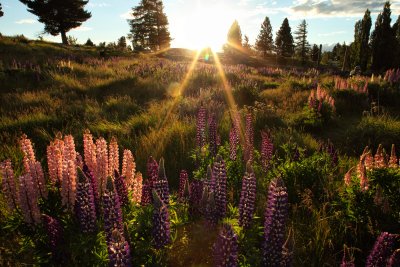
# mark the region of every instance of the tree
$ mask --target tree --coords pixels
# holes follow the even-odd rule
[[[269,53],[271,53],[274,49],[273,36],[272,31],[272,27],[270,21],[268,17],[267,16],[261,26],[261,29],[256,41],[256,47],[258,51],[262,52],[264,57]]]
[[[396,45],[396,40],[394,31],[391,25],[391,17],[390,2],[386,2],[383,10],[378,16],[375,23],[375,28],[371,36],[372,63],[371,68],[375,71],[382,71],[386,69],[390,68],[394,65],[395,59],[394,60]]]
[[[84,10],[84,6],[89,2],[84,0],[45,0],[19,0],[28,7],[28,11],[37,16],[39,21],[45,25],[44,32],[48,33],[54,36],[61,34],[63,44],[68,45],[68,41],[66,33],[72,29],[80,26],[80,25],[91,17],[91,13]]]
[[[355,25],[354,36],[354,41],[351,45],[351,57],[352,65],[355,66],[357,65],[360,66],[362,71],[366,70],[369,58],[370,51],[369,46],[369,41],[370,31],[372,24],[371,20],[370,11],[367,9],[362,20],[357,21]]]
[[[128,47],[127,46],[126,38],[123,36],[119,38],[118,41],[117,45],[118,49],[123,50],[124,50]]]
[[[134,7],[132,10],[133,19],[128,20],[131,30],[130,38],[132,39],[132,43],[135,50],[150,50],[155,51],[171,47],[170,46],[171,39],[168,27],[169,23],[166,15],[164,12],[163,2],[160,0],[141,0],[138,6]]]
[[[85,46],[93,46],[91,47],[95,46],[93,42],[92,42],[90,38],[89,38],[85,44]]]
[[[252,49],[252,47],[250,43],[249,42],[249,38],[246,34],[244,37],[243,47],[245,51],[245,52],[250,54]]]
[[[228,33],[227,37],[228,45],[238,49],[242,47],[242,35],[240,25],[239,25],[237,20],[235,20],[231,26]]]
[[[310,46],[307,40],[307,33],[308,35],[307,28],[307,24],[305,20],[302,20],[302,21],[299,25],[296,32],[295,31],[296,38],[295,36],[296,41],[296,45],[295,49],[297,54],[301,60],[302,63],[304,64],[307,58],[310,48]]]
[[[312,48],[310,53],[311,57],[311,60],[314,62],[318,62],[320,54],[320,52],[319,48],[317,44],[314,44]]]
[[[4,12],[2,10],[2,6],[0,2],[0,16],[1,18],[4,14]]]
[[[276,48],[278,55],[286,57],[292,57],[294,53],[294,50],[293,37],[291,33],[291,29],[287,18],[285,18],[277,34],[275,44],[276,44]]]

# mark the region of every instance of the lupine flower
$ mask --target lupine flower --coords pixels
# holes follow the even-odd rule
[[[216,243],[214,245],[214,257],[215,259],[214,266],[223,267],[227,266],[232,267],[238,266],[238,238],[231,225],[229,224],[223,224],[221,229],[218,235]]]
[[[97,168],[95,172],[95,178],[97,179],[98,189],[99,194],[101,195],[104,193],[106,185],[106,181],[109,173],[108,166],[109,168],[108,157],[107,141],[103,138],[100,138],[96,140],[96,158]]]
[[[236,160],[237,156],[237,150],[239,143],[239,138],[238,131],[234,125],[232,125],[229,136],[230,152],[230,159],[232,160]]]
[[[41,218],[40,211],[38,205],[38,200],[32,179],[29,173],[26,174],[21,176],[20,175],[19,180],[20,184],[19,191],[20,206],[22,211],[23,217],[25,222],[32,225],[38,224],[41,222]]]
[[[202,105],[199,110],[197,115],[196,132],[196,143],[197,147],[201,149],[205,145],[206,141],[206,110]]]
[[[126,183],[130,192],[134,191],[136,164],[133,155],[131,151],[126,149],[123,154],[122,170],[122,174],[125,178]]]
[[[119,199],[122,205],[128,205],[129,203],[128,192],[127,187],[125,183],[125,179],[122,175],[121,177],[116,169],[114,172],[114,179],[115,187],[119,197]]]
[[[400,266],[400,249],[396,249],[398,250],[395,250],[389,259],[388,263],[388,267],[396,267]]]
[[[204,216],[208,223],[212,225],[213,225],[217,224],[218,220],[218,219],[216,211],[215,195],[213,190],[209,191],[208,187],[205,187],[205,189],[203,192],[203,197],[206,202],[206,204],[204,208]]]
[[[14,211],[17,207],[19,202],[19,198],[18,189],[15,180],[14,173],[12,168],[12,164],[10,160],[7,160],[0,163],[0,172],[2,179],[2,184],[1,191],[7,203],[8,207],[10,211]]]
[[[346,254],[347,249],[344,249],[342,261],[340,267],[355,267],[354,260],[355,259],[352,259],[348,258],[347,252]]]
[[[383,147],[380,143],[377,150],[377,151],[374,157],[374,167],[377,168],[383,168],[387,167],[386,157],[384,151]]]
[[[393,253],[395,248],[394,246],[396,242],[396,241],[399,237],[398,235],[387,233],[389,232],[384,232],[380,234],[380,235],[377,239],[372,250],[369,255],[366,262],[366,267],[375,267],[380,266],[384,267]]]
[[[219,155],[218,155],[214,164],[213,174],[213,178],[214,176],[216,182],[215,187],[215,199],[217,212],[217,216],[220,220],[221,219],[225,216],[226,212],[227,200],[227,177],[225,163],[221,156]]]
[[[113,175],[115,170],[119,173],[119,150],[117,141],[118,140],[114,137],[113,136],[109,144],[109,166],[108,171],[109,169],[109,175]]]
[[[33,146],[30,139],[29,140],[25,134],[21,136],[20,143],[21,149],[24,155],[24,158],[26,158],[26,160],[24,160],[24,167],[26,172],[29,172],[30,170],[29,165],[25,165],[30,162],[36,162],[35,154],[34,151]]]
[[[148,185],[149,185],[148,189],[149,191],[145,194],[149,196],[152,202],[152,191],[154,187],[155,182],[158,180],[158,169],[159,169],[157,161],[153,159],[154,158],[150,156],[147,163],[147,173]]]
[[[364,159],[366,169],[367,171],[371,170],[374,166],[374,156],[373,158],[371,150],[367,147],[365,148],[367,149],[362,155],[365,155],[365,161]],[[363,156],[359,157],[361,158]]]
[[[49,175],[50,181],[53,185],[58,184],[58,186],[60,186],[63,175],[63,160],[64,142],[62,139],[61,133],[58,133],[56,139],[52,142],[50,144],[47,148],[47,158]]]
[[[83,159],[79,152],[76,152],[76,166],[82,168],[83,168],[84,163],[83,160]]]
[[[92,188],[94,198],[96,207],[96,210],[99,214],[100,206],[100,196],[97,190],[98,190],[97,180],[94,176],[93,172],[89,169],[87,165],[84,165],[83,167],[83,171],[84,173],[87,177],[89,181]]]
[[[135,177],[133,182],[132,195],[132,199],[133,203],[140,203],[142,198],[143,182],[142,174],[139,172],[138,171],[135,175]]]
[[[131,256],[130,247],[128,243],[125,239],[123,235],[118,229],[114,229],[111,234],[111,238],[109,244],[108,242],[109,265],[111,267],[130,267],[132,266],[131,261],[132,261]]]
[[[215,114],[210,114],[208,121],[209,131],[209,148],[212,155],[215,156],[217,152],[217,127]]]
[[[153,216],[153,231],[154,247],[158,249],[162,248],[171,242],[170,231],[170,225],[168,208],[164,203],[155,190],[152,191],[153,197],[153,203],[154,207]]]
[[[246,116],[246,122],[245,139],[244,158],[245,162],[249,161],[250,160],[252,162],[254,158],[254,136],[253,121],[253,117],[251,113],[248,113]]]
[[[84,156],[84,161],[87,166],[90,170],[90,171],[95,172],[97,169],[97,161],[96,150],[96,146],[93,140],[93,136],[88,129],[84,132],[83,136]]]
[[[86,233],[89,232],[94,232],[96,227],[96,212],[95,199],[93,193],[93,188],[88,177],[84,173],[79,167],[78,170],[78,178],[79,178],[77,187],[76,200],[75,205],[76,203],[76,208],[75,208],[78,220],[81,227],[82,231]]]
[[[250,226],[255,208],[256,194],[256,180],[254,172],[250,162],[248,162],[246,168],[246,172],[243,178],[242,183],[242,189],[240,198],[239,209],[239,225],[245,228]]]
[[[362,191],[364,191],[368,190],[369,185],[368,184],[368,180],[367,173],[365,165],[365,156],[366,155],[362,156],[358,165],[358,174],[360,181],[360,187]]]
[[[179,199],[183,199],[185,191],[185,186],[188,180],[188,175],[185,169],[180,172],[179,186],[178,195]]]
[[[327,150],[327,152],[330,156],[333,164],[335,167],[338,163],[338,155],[336,150],[332,142],[330,141],[328,141]]]
[[[59,221],[56,219],[48,215],[44,214],[42,216],[44,227],[49,238],[49,243],[51,248],[53,252],[57,252],[57,248],[61,241],[63,229]]]
[[[265,173],[268,169],[270,164],[270,162],[272,159],[274,146],[273,144],[269,133],[262,131],[261,133],[262,137],[261,146],[261,154],[262,166]]]
[[[106,189],[103,195],[103,202],[104,220],[104,224],[106,235],[106,240],[108,244],[111,240],[111,236],[114,229],[117,229],[122,235],[124,230],[123,226],[122,213],[120,202],[118,195],[115,190],[112,179],[109,175],[107,180],[107,184]]]
[[[391,154],[389,162],[389,167],[393,168],[397,168],[398,166],[398,159],[396,153],[395,145],[393,143],[391,149]]]
[[[62,204],[68,209],[73,209],[75,200],[76,186],[77,175],[76,156],[75,146],[73,137],[70,135],[64,137],[63,165],[63,175],[61,183],[61,188]]]
[[[344,179],[345,185],[348,186],[351,184],[351,178],[352,172],[353,172],[355,167],[353,167],[345,174]]]
[[[205,180],[202,182],[205,184],[203,185],[208,187],[209,191],[214,191],[215,189],[215,178],[213,174],[213,171],[210,165],[208,165],[207,170],[207,176]]]
[[[277,178],[270,182],[268,193],[267,207],[265,213],[264,236],[263,258],[266,266],[280,266],[282,259],[282,248],[285,241],[285,231],[288,214],[288,197],[287,190],[281,178]]]
[[[147,180],[143,185],[142,190],[141,201],[141,205],[144,206],[149,205],[151,203],[152,199],[151,194],[151,190],[152,186],[150,185],[151,181],[149,180]]]
[[[200,203],[202,198],[203,190],[203,185],[202,181],[198,180],[193,180],[190,184],[190,188],[189,193],[190,191],[189,202],[189,211],[192,216],[194,216],[200,213],[200,208],[201,210]]]
[[[161,158],[159,163],[158,178],[154,185],[154,188],[159,196],[166,205],[169,205],[169,189],[168,180],[166,176],[164,164],[164,160],[165,159]]]

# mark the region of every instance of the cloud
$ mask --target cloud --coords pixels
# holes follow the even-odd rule
[[[120,18],[125,19],[131,19],[133,18],[132,13],[132,11],[130,10],[120,15]]]
[[[314,17],[345,17],[362,16],[367,8],[373,13],[377,13],[381,11],[386,0],[320,0],[301,0],[296,2],[290,9],[289,13],[296,17],[301,16]]]
[[[37,22],[36,20],[32,19],[21,19],[21,20],[14,22],[17,24],[33,24]]]
[[[348,32],[344,31],[334,31],[336,32],[323,33],[319,33],[318,36],[323,37],[332,36],[345,34]]]
[[[75,28],[70,31],[79,32],[85,32],[93,30],[92,28],[84,26],[80,26],[80,27]]]
[[[88,3],[88,6],[94,8],[101,8],[110,6],[110,4],[104,3]]]

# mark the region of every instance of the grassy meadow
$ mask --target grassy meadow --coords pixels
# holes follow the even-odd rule
[[[260,266],[262,255],[260,241],[262,237],[267,194],[270,180],[280,175],[286,184],[289,198],[289,215],[286,232],[292,245],[294,266],[339,266],[345,249],[354,258],[357,266],[363,265],[377,237],[383,231],[396,232],[400,231],[399,200],[400,171],[396,168],[368,169],[370,184],[368,192],[361,191],[356,171],[352,176],[352,183],[346,187],[343,178],[350,168],[356,165],[366,145],[375,153],[380,143],[390,156],[391,144],[400,149],[400,90],[398,82],[388,82],[383,76],[349,78],[336,76],[334,70],[319,71],[313,68],[294,68],[249,58],[246,64],[237,64],[222,57],[223,79],[215,59],[193,61],[194,51],[172,50],[154,54],[118,53],[85,46],[70,47],[16,37],[1,37],[0,42],[0,161],[11,159],[16,177],[23,173],[23,155],[18,141],[24,133],[33,142],[37,160],[41,163],[47,177],[46,149],[59,133],[74,136],[76,150],[83,154],[83,135],[87,128],[95,138],[104,137],[108,142],[115,136],[120,147],[120,159],[124,149],[132,150],[136,164],[136,170],[141,171],[145,180],[148,157],[165,158],[165,168],[172,197],[170,208],[172,243],[162,251],[149,246],[151,235],[151,207],[142,207],[132,204],[122,210],[129,235],[134,266],[210,266],[212,262],[211,252],[217,228],[208,231],[198,218],[187,215],[187,206],[177,201],[176,196],[179,186],[179,174],[182,169],[188,170],[189,181],[204,178],[207,164],[214,159],[210,155],[199,164],[196,143],[196,117],[201,106],[217,118],[218,150],[226,161],[228,174],[228,210],[225,220],[230,221],[238,233],[240,266]],[[235,108],[241,116],[241,124],[245,125],[246,114],[252,113],[254,126],[254,169],[257,180],[257,197],[254,221],[249,230],[237,226],[238,204],[245,165],[241,160],[229,160],[229,142],[232,112]],[[34,241],[44,239],[43,229],[33,233],[24,231],[22,220],[5,209],[4,200],[0,203],[0,266],[60,265],[43,243]],[[72,236],[77,223],[64,229],[70,235],[65,242],[70,254],[62,261],[65,266],[104,266],[108,261],[104,235],[85,236],[81,239]],[[261,131],[269,132],[275,150],[267,171],[262,169],[260,148],[262,141]],[[314,107],[309,96],[320,87],[326,100]],[[73,217],[60,212],[64,225],[74,221]],[[326,147],[333,147],[336,155],[334,160]],[[378,192],[382,197],[381,203],[374,201]],[[338,88],[339,81],[346,82],[346,88]],[[388,209],[382,208],[382,200]],[[199,254],[199,247],[205,252]]]

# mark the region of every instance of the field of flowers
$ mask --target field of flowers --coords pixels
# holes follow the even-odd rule
[[[400,144],[400,86],[400,70],[391,70],[380,76],[346,78],[312,69],[219,64],[218,59],[194,61],[190,58],[166,58],[162,55],[139,55],[127,57],[99,57],[92,51],[68,50],[48,44],[3,39],[0,43],[0,174],[1,182],[0,205],[0,266],[289,266],[400,266],[400,173],[398,151]]]

